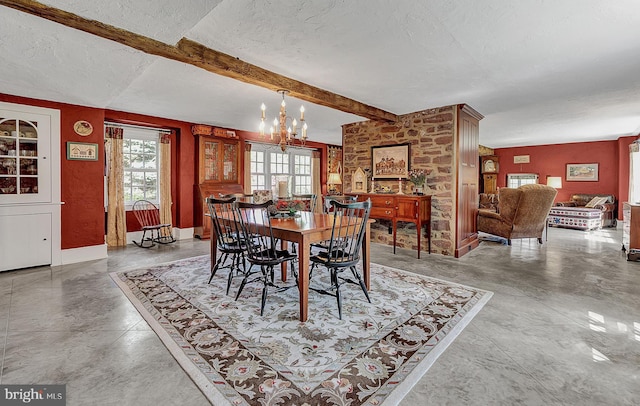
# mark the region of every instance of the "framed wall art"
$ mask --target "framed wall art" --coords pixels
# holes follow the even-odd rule
[[[67,160],[81,160],[98,161],[98,144],[94,143],[67,142]]]
[[[598,163],[590,163],[586,164],[566,164],[566,181],[598,181]]]
[[[410,143],[382,146],[376,146],[372,147],[372,177],[376,179],[406,179],[410,168]]]

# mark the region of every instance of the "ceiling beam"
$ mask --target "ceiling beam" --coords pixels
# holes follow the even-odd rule
[[[357,101],[270,71],[243,61],[230,55],[215,50],[183,37],[175,47],[151,38],[93,20],[31,0],[0,0],[0,4],[33,15],[125,45],[146,53],[159,56],[193,65],[213,73],[272,90],[288,89],[290,96],[313,103],[373,120],[396,121],[397,115]]]

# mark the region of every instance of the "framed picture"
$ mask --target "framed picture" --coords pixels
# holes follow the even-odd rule
[[[67,160],[81,160],[98,161],[98,144],[94,143],[67,142]]]
[[[409,164],[410,156],[410,143],[400,144],[384,146],[378,146],[372,147],[372,177],[376,179],[406,179],[410,168]]]
[[[591,163],[587,164],[567,164],[566,179],[568,181],[598,181],[598,163]]]

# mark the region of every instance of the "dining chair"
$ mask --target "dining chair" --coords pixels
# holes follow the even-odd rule
[[[247,258],[251,266],[242,281],[236,296],[236,301],[241,294],[246,284],[258,281],[263,284],[260,313],[262,317],[265,308],[269,287],[275,288],[276,292],[281,292],[298,285],[298,276],[294,263],[297,257],[287,250],[277,250],[277,242],[273,235],[269,206],[273,205],[272,200],[262,203],[237,202],[235,206],[241,225],[242,234],[247,243]],[[274,267],[289,260],[296,285],[275,285]],[[254,265],[260,267],[260,271],[251,272]]]
[[[211,258],[211,274],[208,283],[210,284],[213,278],[219,269],[229,268],[229,272],[227,281],[226,293],[228,296],[233,277],[239,274],[246,274],[245,253],[247,250],[247,240],[243,236],[238,218],[237,217],[237,212],[234,208],[236,199],[235,197],[221,199],[209,197],[207,201],[212,223],[212,226],[216,236],[216,242],[220,255],[216,258]],[[224,264],[230,258],[230,263]]]
[[[332,196],[323,196],[324,202],[323,209],[323,213],[328,214],[332,213],[333,209],[331,202],[335,201],[343,203],[352,203],[357,201],[357,196],[341,195],[334,195]],[[320,248],[326,250],[329,248],[329,242],[330,241],[326,240],[311,244],[312,247]]]
[[[228,199],[234,197],[238,201],[252,201],[253,199],[253,194],[235,193],[230,193],[226,194],[220,193],[219,196],[222,199]]]
[[[351,203],[357,201],[357,196],[343,195],[328,195],[323,197],[324,201],[323,212],[327,214],[332,211],[332,206],[330,202],[335,201],[343,203]]]
[[[300,200],[305,206],[305,210],[314,213],[316,209],[317,203],[317,195],[315,194],[293,194],[292,197],[293,200]]]
[[[369,303],[372,303],[361,275],[356,266],[360,259],[361,247],[369,218],[371,206],[371,202],[369,198],[365,202],[343,203],[333,200],[331,204],[333,209],[333,222],[331,238],[328,242],[328,248],[310,257],[312,264],[310,272],[310,279],[316,266],[321,265],[328,269],[330,273],[330,286],[326,288],[309,287],[311,290],[336,297],[338,306],[339,318],[342,319],[342,299],[340,286],[345,283],[359,284]],[[355,280],[341,275],[343,271],[349,268]]]

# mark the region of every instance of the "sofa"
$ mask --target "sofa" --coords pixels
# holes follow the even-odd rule
[[[510,246],[512,239],[525,238],[537,238],[538,242],[542,245],[542,236],[546,225],[547,217],[557,194],[557,190],[549,186],[538,184],[529,184],[514,188],[500,188],[498,195],[499,204],[497,212],[485,209],[478,210],[477,227],[478,231],[498,236],[506,239]]]
[[[606,194],[573,194],[569,201],[561,202],[557,202],[549,213],[548,226],[577,229],[586,231],[608,227],[615,227],[617,224],[617,202],[614,195]]]

